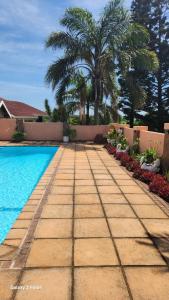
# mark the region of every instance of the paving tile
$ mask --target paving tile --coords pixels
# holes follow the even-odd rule
[[[89,218],[104,217],[103,211],[101,205],[99,204],[93,204],[89,205],[76,205],[75,208],[75,217],[78,218]]]
[[[115,186],[116,184],[113,180],[109,180],[99,179],[101,180],[96,180],[96,185],[101,186]]]
[[[96,238],[92,239],[76,239],[75,242],[75,266],[98,266],[105,265],[103,266],[110,265],[119,265],[118,261],[112,241],[110,238]]]
[[[120,188],[123,192],[124,193],[140,194],[144,194],[145,192],[138,186],[120,186]]]
[[[150,239],[140,238],[133,238],[131,239],[125,238],[123,239],[115,239],[115,240],[122,264],[125,265],[165,265],[165,263]]]
[[[101,199],[103,203],[117,203],[121,204],[126,203],[127,205],[127,202],[125,198],[122,194],[100,194]]]
[[[47,204],[72,204],[73,202],[73,195],[48,195],[47,200]]]
[[[105,169],[93,169],[93,174],[101,174],[108,175],[109,174],[107,170]]]
[[[134,182],[135,181],[131,179],[127,180],[117,179],[116,182],[119,186],[139,186]]]
[[[128,293],[120,268],[102,267],[98,268],[79,268],[75,269],[75,300],[87,300],[91,299],[104,300],[130,300]]]
[[[75,222],[75,227],[74,234],[75,232],[75,237],[109,237],[110,235],[108,229],[108,227],[104,218],[102,219],[95,219],[92,218],[88,219],[76,219]]]
[[[60,173],[55,175],[55,180],[58,179],[67,179],[72,180],[74,178],[74,174],[70,174]]]
[[[70,238],[72,233],[72,220],[70,219],[41,219],[38,224],[35,233],[35,238]]]
[[[126,197],[131,204],[156,204],[153,201],[148,195],[144,194],[125,194]]]
[[[130,206],[126,204],[127,205],[123,204],[119,205],[120,204],[104,204],[104,206],[107,217],[124,218],[136,218],[135,214],[134,213],[130,207]]]
[[[12,240],[5,240],[4,244],[1,244],[0,247],[0,261],[3,261],[13,259],[16,255],[18,248],[21,242],[21,241],[20,239],[18,245],[11,245],[10,242]],[[19,240],[14,240],[17,241]]]
[[[27,230],[25,229],[18,228],[16,229],[11,229],[8,234],[6,238],[9,239],[22,239],[25,235],[27,232]]]
[[[78,180],[85,180],[88,179],[86,180],[93,179],[92,173],[91,175],[87,173],[82,172],[84,173],[79,173],[77,174],[76,172],[75,177],[75,179]]]
[[[98,186],[99,193],[105,194],[104,193],[110,194],[114,193],[115,194],[121,193],[120,188],[119,190],[118,186]]]
[[[167,218],[167,217],[164,213],[158,206],[154,205],[133,205],[133,208],[137,214],[140,218]]]
[[[117,180],[125,180],[123,179],[127,180],[130,180],[131,178],[129,175],[125,174],[114,174],[113,177]]]
[[[78,204],[89,204],[100,203],[99,196],[96,194],[78,194],[80,195],[75,195],[75,203]]]
[[[12,291],[11,287],[16,285],[17,279],[19,277],[20,271],[16,270],[1,270],[0,273],[0,299],[3,300],[10,300],[12,298],[13,290]]]
[[[16,228],[28,228],[30,226],[31,220],[17,220],[13,225],[12,229],[13,227],[13,229]]]
[[[94,174],[95,179],[99,180],[100,179],[108,180],[112,180],[112,177],[110,175],[100,174]]]
[[[41,216],[41,218],[49,218],[47,219],[54,218],[72,218],[72,206],[70,205],[48,205],[44,206]]]
[[[69,266],[71,265],[72,249],[72,243],[71,239],[38,239],[33,241],[32,245],[26,264],[27,267],[48,267]]]
[[[67,179],[63,180],[64,179],[57,179],[59,180],[54,180],[53,185],[60,186],[73,186],[74,182],[74,180]]]
[[[19,215],[18,219],[21,220],[31,220],[33,218],[34,214],[34,212],[23,212]]]
[[[110,226],[111,232],[113,237],[147,237],[147,235],[144,229],[144,228],[139,221],[140,220],[135,219],[131,219],[119,218],[116,219],[110,218],[108,220]]]
[[[93,186],[94,185],[94,181],[92,180],[75,180],[75,186]]]
[[[144,224],[149,233],[156,237],[157,236],[161,237],[166,236],[166,237],[169,236],[169,219],[143,219],[142,221]]]
[[[71,289],[71,270],[67,268],[54,268],[50,269],[37,269],[24,271],[20,285],[27,286],[39,286],[39,289],[33,289],[19,290],[15,299],[18,300],[29,300],[31,299],[36,300],[40,300],[45,299],[52,300],[56,299],[61,300],[68,300],[70,299]]]
[[[168,288],[169,278],[169,274],[168,269],[160,267],[146,268],[142,267],[138,267],[132,268],[133,267],[129,267],[125,269],[125,274],[126,272],[128,282],[133,296],[133,299],[138,300],[146,300],[150,299],[157,300],[165,300],[169,298],[169,292]]]
[[[75,194],[88,194],[97,193],[96,187],[94,186],[76,186],[75,189]]]
[[[52,186],[51,191],[52,194],[58,194],[56,195],[63,194],[71,194],[69,195],[73,194],[73,187],[61,186]]]

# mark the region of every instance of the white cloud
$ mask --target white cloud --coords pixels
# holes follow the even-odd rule
[[[18,28],[22,29],[26,31],[33,32],[39,35],[51,32],[53,29],[54,31],[55,26],[54,22],[50,16],[41,5],[41,1],[39,0],[13,0],[11,1],[1,0],[0,5],[0,12],[1,10],[0,19],[0,24],[3,25]]]

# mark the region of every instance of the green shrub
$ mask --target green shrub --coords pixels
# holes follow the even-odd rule
[[[24,133],[19,131],[15,131],[12,137],[12,141],[16,142],[20,142],[24,140],[25,138],[25,134]]]

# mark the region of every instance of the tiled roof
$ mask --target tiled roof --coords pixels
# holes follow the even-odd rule
[[[7,108],[10,114],[16,117],[31,117],[46,116],[46,113],[29,105],[22,102],[16,101],[7,100],[0,97],[0,104],[2,100],[3,101]]]

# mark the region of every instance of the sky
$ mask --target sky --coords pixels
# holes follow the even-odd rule
[[[7,99],[22,101],[41,109],[44,109],[44,99],[47,98],[51,106],[55,105],[54,93],[52,92],[51,88],[47,86],[44,79],[48,66],[59,57],[60,53],[59,51],[54,51],[45,48],[45,41],[51,32],[61,30],[59,23],[59,21],[63,15],[66,8],[73,6],[87,8],[97,17],[101,12],[108,0],[7,0],[0,0],[0,84],[0,97]],[[123,4],[127,7],[130,6],[131,0],[125,0]]]

